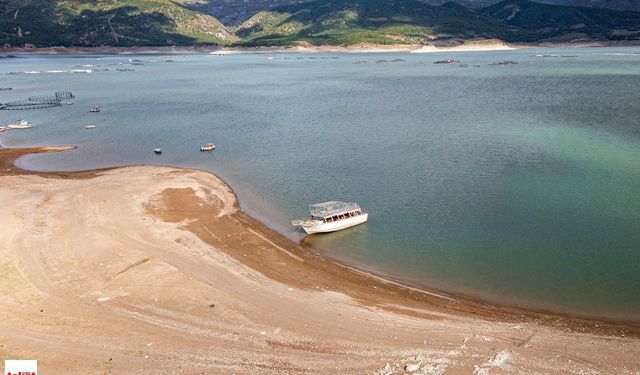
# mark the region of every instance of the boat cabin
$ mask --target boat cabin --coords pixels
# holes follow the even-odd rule
[[[326,223],[335,222],[357,216],[362,215],[362,211],[359,205],[355,203],[342,202],[338,201],[331,201],[327,202],[310,205],[310,209],[311,219],[321,221]]]

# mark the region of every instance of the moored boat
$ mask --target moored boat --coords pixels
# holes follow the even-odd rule
[[[32,124],[25,120],[19,120],[14,123],[6,125],[6,128],[11,129],[25,129],[32,128]]]
[[[447,59],[443,60],[435,61],[434,64],[451,64],[459,61],[452,59]]]
[[[368,218],[368,213],[363,212],[359,205],[355,203],[344,202],[340,201],[330,201],[321,203],[310,205],[310,218],[306,220],[296,220],[292,221],[292,225],[301,227],[307,234],[322,233],[332,232],[344,229],[367,222]]]
[[[215,149],[215,145],[211,143],[206,143],[200,147],[200,151],[210,151]]]

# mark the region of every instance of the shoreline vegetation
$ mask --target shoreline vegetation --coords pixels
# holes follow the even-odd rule
[[[14,161],[25,154],[68,151],[76,147],[38,147],[16,149],[0,148],[0,194],[4,202],[0,240],[1,287],[5,291],[0,311],[0,328],[4,333],[0,356],[37,357],[48,371],[72,368],[78,373],[143,369],[196,369],[205,371],[247,373],[311,372],[316,373],[392,373],[412,368],[426,369],[442,366],[471,371],[491,370],[547,372],[574,371],[632,372],[640,367],[640,325],[636,322],[617,322],[491,305],[465,297],[409,287],[329,260],[295,243],[241,211],[234,193],[224,182],[209,172],[169,167],[137,166],[78,172],[32,172],[15,167]]]
[[[615,42],[611,41],[580,43],[522,43],[516,44],[499,41],[485,41],[481,42],[467,42],[456,45],[419,45],[397,44],[376,44],[364,43],[340,46],[332,45],[313,45],[306,43],[300,43],[294,46],[278,47],[224,47],[212,45],[208,46],[171,46],[155,47],[151,46],[123,47],[102,46],[98,47],[53,47],[31,48],[0,48],[0,55],[92,55],[96,54],[115,55],[160,54],[215,54],[272,53],[276,54],[285,53],[396,53],[401,52],[420,53],[494,51],[515,50],[533,48],[584,48],[640,46],[640,41]]]

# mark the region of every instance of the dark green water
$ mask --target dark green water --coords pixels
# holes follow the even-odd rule
[[[340,55],[295,55],[191,56],[139,58],[148,62],[131,72],[119,72],[107,64],[127,63],[129,57],[4,59],[0,63],[0,86],[14,86],[12,92],[0,92],[0,102],[60,90],[72,90],[78,97],[72,107],[22,112],[0,111],[0,123],[24,117],[35,124],[32,130],[0,133],[0,142],[10,146],[41,144],[78,144],[77,152],[27,157],[20,163],[36,169],[79,169],[139,163],[166,164],[203,168],[224,177],[239,194],[243,207],[293,238],[289,220],[306,215],[307,204],[332,199],[358,201],[370,214],[369,224],[345,231],[306,239],[307,244],[336,259],[421,285],[510,304],[581,314],[640,321],[640,48],[618,49],[533,50],[444,54]],[[111,70],[86,74],[5,75],[12,71],[69,70],[71,66],[88,64]],[[450,57],[478,67],[461,69],[458,65],[433,65],[433,61]],[[215,153],[199,153],[198,146],[207,140],[217,144]],[[514,59],[518,65],[493,66],[489,63]],[[104,108],[99,115],[86,112],[94,104]],[[84,124],[97,123],[95,131],[84,131]],[[164,155],[157,157],[151,151],[162,146]],[[381,59],[406,61],[374,63]],[[559,57],[535,56],[550,53]],[[353,64],[366,59],[370,64]]]

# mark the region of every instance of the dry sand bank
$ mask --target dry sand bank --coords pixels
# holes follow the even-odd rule
[[[136,373],[147,370],[153,373],[346,373],[403,373],[407,365],[420,369],[414,373],[474,373],[537,372],[636,373],[640,367],[639,327],[627,326],[492,307],[457,297],[417,291],[340,266],[301,248],[240,211],[234,193],[219,179],[206,172],[164,167],[132,167],[77,173],[31,173],[14,168],[13,159],[27,152],[63,151],[67,148],[0,149],[0,227],[0,358],[38,358],[40,371],[51,373]]]
[[[314,45],[302,42],[295,46],[263,47],[226,47],[214,46],[172,47],[68,47],[46,48],[20,48],[0,49],[0,54],[16,54],[64,55],[123,54],[231,54],[258,53],[382,53],[413,52],[417,53],[440,52],[488,51],[499,50],[510,50],[524,47],[517,45],[511,45],[500,42],[476,43],[468,43],[447,46],[419,45],[398,44],[386,45],[365,43],[341,46],[327,45]]]
[[[605,47],[621,47],[640,46],[640,41],[599,41],[571,43],[567,42],[510,43],[486,40],[488,41],[468,41],[457,44],[418,45],[402,44],[394,44],[388,45],[364,43],[349,45],[314,45],[304,42],[299,42],[296,46],[256,47],[227,47],[211,45],[204,45],[200,46],[116,47],[105,46],[99,47],[82,47],[0,48],[0,54],[9,55],[125,55],[148,54],[219,54],[256,53],[387,53],[410,52],[414,53],[447,52],[499,51],[529,48],[582,48]]]
[[[361,44],[339,46],[329,45],[315,45],[301,42],[297,45],[293,46],[259,47],[222,47],[218,46],[168,47],[68,47],[46,48],[18,48],[0,49],[0,54],[8,54],[19,55],[23,54],[48,55],[84,55],[107,54],[119,55],[138,54],[214,54],[218,55],[256,53],[387,53],[410,52],[414,53],[488,51],[510,50],[527,47],[523,45],[512,45],[500,42],[474,43],[468,43],[445,46],[396,44],[388,45],[361,43]]]
[[[406,45],[402,44],[390,45],[366,44],[360,44],[344,46],[337,46],[325,45],[317,46],[306,43],[301,43],[300,45],[289,47],[264,47],[242,48],[224,48],[221,50],[211,52],[211,54],[232,54],[255,53],[397,53],[401,52],[418,53],[449,52],[497,51],[504,50],[511,50],[521,48],[521,46],[510,45],[503,43],[467,44],[463,44],[451,46],[415,45]]]

